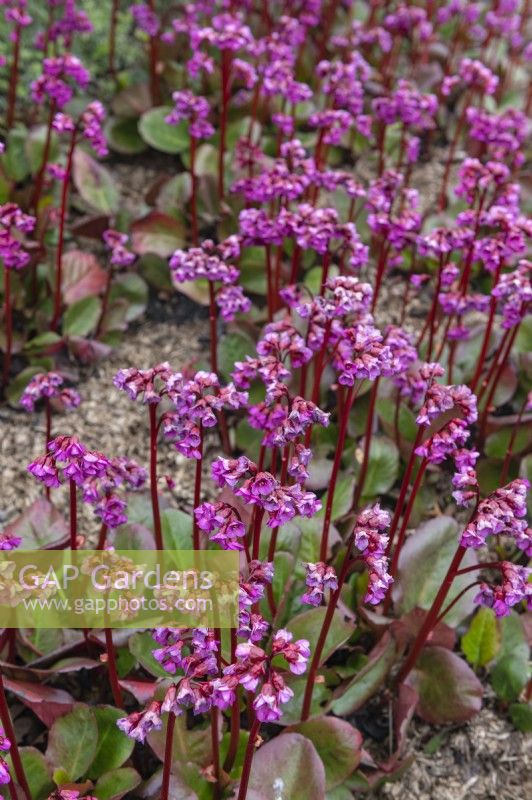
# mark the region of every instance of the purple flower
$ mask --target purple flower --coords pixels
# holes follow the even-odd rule
[[[126,392],[133,401],[142,396],[142,402],[146,404],[158,404],[167,392],[167,382],[178,373],[173,373],[168,362],[163,362],[150,369],[142,370],[131,368],[121,370],[115,375],[113,382],[116,387]]]
[[[116,724],[119,729],[123,731],[126,735],[135,740],[143,743],[147,735],[153,730],[158,730],[162,727],[161,712],[161,702],[153,700],[143,712],[134,712],[124,718],[118,719]]]
[[[208,138],[214,134],[214,129],[207,119],[210,112],[210,108],[206,98],[199,96],[188,90],[181,90],[173,93],[172,98],[175,104],[173,109],[169,115],[164,119],[169,125],[176,125],[183,120],[189,120],[189,132],[191,136],[197,139],[203,139]]]
[[[240,540],[246,535],[246,529],[234,507],[227,503],[221,502],[214,504],[206,502],[194,509],[194,513],[198,527],[202,530],[215,535],[210,535],[210,540],[219,543],[223,550],[243,550],[244,546]]]
[[[217,305],[220,309],[221,316],[226,321],[231,321],[235,319],[236,314],[248,312],[251,308],[251,300],[245,296],[240,286],[224,286],[216,293],[215,300]]]
[[[358,515],[352,536],[354,545],[360,552],[368,571],[369,582],[364,601],[376,605],[384,599],[393,580],[388,571],[388,560],[384,555],[389,540],[384,531],[388,529],[390,522],[390,516],[388,512],[381,510],[379,503],[365,509]]]
[[[31,412],[33,411],[37,402],[42,399],[46,399],[57,398],[65,409],[72,409],[78,407],[81,401],[79,394],[73,389],[62,388],[64,380],[60,374],[55,372],[39,373],[31,379],[21,395],[20,404],[26,411]]]
[[[465,528],[461,537],[461,546],[477,548],[482,546],[488,536],[502,534],[513,536],[519,548],[527,551],[531,546],[530,536],[526,535],[527,527],[526,520],[521,518],[526,517],[526,498],[529,482],[524,479],[516,479],[504,487],[498,489],[479,503],[474,517]]]
[[[160,28],[159,20],[155,12],[151,9],[149,5],[145,3],[138,3],[130,6],[130,12],[139,28],[150,37],[156,37]]]
[[[338,587],[336,572],[333,567],[323,562],[316,563],[306,563],[306,577],[305,582],[307,587],[307,591],[301,598],[301,603],[317,606],[321,605],[324,595],[325,589],[329,589],[332,592],[336,591]]]
[[[528,610],[532,610],[532,583],[529,582],[529,578],[532,573],[532,569],[516,565],[510,562],[501,562],[500,567],[502,579],[501,584],[494,586],[485,583],[481,584],[480,590],[474,599],[475,603],[493,609],[497,617],[509,615],[512,608],[525,600]]]

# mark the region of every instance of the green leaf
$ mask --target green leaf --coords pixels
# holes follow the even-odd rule
[[[105,127],[105,134],[109,145],[111,149],[118,153],[128,155],[133,155],[141,153],[147,149],[147,145],[139,133],[137,120],[132,118],[110,118]]]
[[[372,498],[385,493],[392,487],[397,478],[399,470],[399,452],[397,447],[393,441],[387,438],[381,437],[372,437],[369,454],[367,474],[364,485],[363,494],[365,498]],[[361,465],[357,465],[359,470]]]
[[[278,725],[287,726],[297,724],[301,721],[302,709],[306,685],[306,676],[298,677],[289,674],[285,679],[286,683],[293,692],[293,696],[282,708],[283,713]],[[324,709],[330,698],[331,692],[325,683],[316,683],[313,692],[310,713],[311,718],[324,714]]]
[[[40,751],[33,747],[24,747],[19,749],[24,772],[29,786],[32,800],[45,800],[54,788],[52,777],[51,769],[45,757]],[[11,756],[7,755],[6,760],[13,775],[13,766]]]
[[[445,576],[458,545],[459,527],[456,521],[450,517],[443,515],[426,522],[417,528],[415,532],[407,538],[399,557],[398,579],[393,588],[393,596],[402,613],[406,613],[417,607],[426,610],[430,608]],[[450,625],[457,624],[470,614],[473,609],[474,589],[464,595],[453,607],[443,620]],[[471,582],[468,574],[455,577],[447,599],[448,604]],[[478,561],[473,551],[469,550],[462,563],[463,567],[472,566]]]
[[[418,429],[413,412],[403,404],[401,403],[398,416],[398,426],[400,435],[408,441],[414,441]],[[396,404],[395,401],[389,398],[378,398],[376,404],[377,412],[385,428],[385,430],[389,435],[393,435],[394,431],[394,425]]]
[[[334,520],[346,514],[350,509],[352,504],[354,489],[354,479],[352,475],[345,475],[337,481],[334,491],[334,496],[332,504],[332,514],[331,519]],[[323,518],[328,500],[329,489],[321,500],[322,504],[322,508],[316,517]]]
[[[267,290],[267,284],[265,266],[265,255],[264,248],[260,247],[247,247],[243,252],[242,256],[239,262],[240,274],[239,283],[249,292],[261,295],[265,295]]]
[[[97,782],[95,788],[92,793],[99,800],[118,800],[128,793],[133,791],[141,782],[141,778],[137,771],[129,766],[111,771],[101,776]]]
[[[6,396],[11,405],[17,406],[24,390],[30,381],[35,375],[43,372],[43,368],[36,366],[29,366],[17,374],[14,379],[10,382],[6,392]]]
[[[532,705],[525,703],[515,703],[510,706],[509,710],[512,722],[517,729],[524,733],[532,733]]]
[[[364,705],[369,698],[373,696],[385,679],[394,663],[397,653],[396,644],[392,637],[385,635],[371,653],[367,662],[347,685],[338,691],[338,697],[331,703],[331,709],[335,714],[343,716],[349,715]]]
[[[69,713],[57,719],[50,730],[46,755],[48,762],[64,769],[72,782],[85,775],[94,758],[96,752],[98,733],[98,728],[94,712],[88,706],[80,704]]]
[[[445,648],[437,646],[430,646],[424,648],[408,681],[418,693],[419,699],[416,711],[426,721],[432,724],[443,724],[468,721],[480,710],[483,691],[481,683],[466,662],[453,652]]]
[[[500,646],[500,638],[495,615],[492,609],[483,607],[478,610],[471,623],[468,630],[461,640],[461,648],[469,663],[476,668],[485,666],[494,659]]]
[[[135,742],[116,726],[116,721],[124,716],[124,712],[111,706],[93,708],[98,730],[98,736],[95,756],[88,773],[91,779],[100,777],[104,773],[122,766],[132,753]]]
[[[189,148],[188,122],[184,121],[176,125],[170,125],[165,120],[172,110],[171,106],[158,106],[143,113],[139,120],[138,127],[141,136],[147,144],[157,150],[171,154],[181,153]]]
[[[161,514],[162,531],[164,544],[165,548],[172,550],[192,549],[192,532],[193,524],[192,517],[179,509],[164,509]]]
[[[132,249],[140,256],[150,252],[163,258],[167,258],[177,249],[183,247],[185,240],[185,230],[183,224],[175,218],[158,211],[152,211],[144,217],[135,221],[131,226]]]
[[[264,436],[264,432],[251,427],[247,421],[243,419],[236,425],[235,436],[236,446],[244,452],[251,458],[256,461],[258,458],[262,440]]]
[[[346,778],[356,769],[360,761],[361,755],[362,737],[359,731],[346,721],[332,717],[318,717],[295,726],[293,730],[303,735],[313,743],[325,769],[326,783],[326,789],[331,790],[343,783]]]
[[[209,726],[198,726],[191,730],[187,728],[186,715],[176,717],[173,737],[172,760],[177,766],[189,762],[198,765],[204,766],[208,764],[212,753],[212,747]],[[162,728],[151,732],[148,737],[148,742],[157,756],[163,761],[166,741],[167,716],[165,715]]]
[[[127,301],[127,308],[125,316],[126,321],[129,322],[139,317],[144,311],[148,302],[149,292],[147,284],[141,276],[135,273],[126,273],[117,276],[112,286],[110,294],[110,299],[111,303],[121,299]]]
[[[152,651],[157,648],[150,632],[143,633],[136,633],[131,636],[128,643],[130,651],[145,670],[155,677],[168,677],[168,674],[152,655]]]
[[[46,138],[47,138],[47,126],[41,125],[31,129],[25,142],[25,152],[32,174],[36,174],[41,169],[43,162]],[[50,142],[50,147],[47,161],[50,163],[56,161],[59,153],[59,146],[57,134],[53,131]]]
[[[74,151],[73,164],[73,181],[82,199],[93,209],[104,214],[113,214],[119,210],[120,198],[116,184],[110,172],[78,146]]]
[[[529,677],[529,667],[527,661],[509,653],[498,660],[490,675],[490,681],[493,688],[499,698],[506,702],[511,702],[517,700],[528,681]]]
[[[293,635],[294,640],[305,639],[309,641],[311,653],[315,649],[322,627],[326,612],[326,607],[317,607],[301,613],[292,618],[286,627]],[[335,610],[323,650],[321,663],[325,662],[327,658],[347,641],[354,631],[353,623],[345,621],[340,611]]]
[[[3,167],[8,177],[15,182],[21,182],[29,175],[29,165],[26,157],[25,146],[28,135],[27,128],[17,126],[8,133],[5,153],[3,154],[2,161]]]
[[[255,345],[251,338],[245,334],[235,331],[225,335],[219,340],[218,347],[218,365],[220,371],[226,379],[230,379],[230,374],[234,369],[235,361],[244,361],[246,355],[256,356]]]
[[[247,800],[279,800],[279,797],[295,800],[323,800],[325,792],[325,772],[324,767],[311,741],[298,733],[283,733],[265,744],[255,753],[252,763]]]
[[[147,253],[140,257],[137,263],[139,271],[142,276],[147,283],[159,290],[172,291],[172,284],[167,260],[152,253]]]
[[[29,341],[24,346],[24,352],[29,353],[39,353],[62,342],[62,337],[53,331],[49,331],[38,335]]]
[[[504,459],[511,439],[515,435],[512,448],[512,452],[516,454],[520,453],[528,447],[530,443],[530,431],[523,426],[517,430],[517,434],[513,427],[502,428],[489,436],[486,441],[485,450],[486,455],[491,458]]]
[[[95,330],[101,313],[102,305],[100,298],[93,296],[89,296],[84,298],[69,306],[64,315],[63,322],[63,333],[67,336],[85,336]]]

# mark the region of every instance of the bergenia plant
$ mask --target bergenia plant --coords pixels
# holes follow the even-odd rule
[[[443,734],[408,738],[414,716],[431,726],[468,724],[487,701],[500,726],[530,731],[532,715],[527,641],[532,603],[530,506],[532,398],[530,353],[532,292],[527,141],[530,125],[528,4],[519,0],[355,3],[326,0],[260,3],[253,0],[84,4],[69,0],[2,0],[0,67],[4,96],[0,137],[1,393],[6,463],[0,538],[0,607],[38,597],[12,575],[17,553],[65,551],[73,559],[88,551],[115,574],[129,574],[127,552],[192,552],[192,560],[234,558],[237,583],[230,624],[220,623],[221,592],[213,621],[190,617],[184,628],[156,618],[134,629],[134,614],[101,615],[100,627],[0,628],[0,782],[12,800],[155,799],[219,800],[337,800],[376,790],[387,780],[403,781],[400,792],[411,792],[408,769],[421,739],[433,753]],[[156,599],[174,597],[168,587],[156,587]],[[489,786],[498,785],[496,752]]]

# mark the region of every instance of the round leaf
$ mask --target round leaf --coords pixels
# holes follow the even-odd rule
[[[248,800],[279,800],[280,797],[292,800],[323,800],[325,792],[325,772],[324,767],[311,741],[298,733],[284,733],[265,744],[256,752],[253,760],[247,796]]]
[[[98,730],[98,738],[95,756],[88,773],[91,778],[98,778],[104,773],[122,766],[132,753],[135,742],[116,726],[116,721],[124,716],[124,712],[111,706],[106,706],[94,709]]]
[[[164,258],[168,257],[177,249],[181,248],[185,242],[185,232],[182,223],[172,217],[157,211],[153,211],[144,217],[134,222],[131,226],[132,249],[139,255],[152,253]]]
[[[113,178],[108,170],[100,164],[81,148],[77,147],[74,153],[73,162],[73,180],[76,187],[83,200],[95,210],[105,214],[117,213],[119,206],[119,193]]]
[[[423,524],[406,540],[399,559],[398,579],[394,585],[393,593],[394,599],[403,613],[408,612],[417,607],[426,610],[430,608],[450,564],[458,544],[459,526],[452,518],[442,515]],[[446,616],[444,621],[449,625],[457,624],[473,611],[473,589],[462,597]],[[467,573],[454,579],[448,598],[449,603],[472,581]],[[477,561],[476,554],[469,549],[461,566],[473,566]]]
[[[326,778],[326,789],[330,790],[339,785],[355,770],[361,759],[362,734],[347,721],[331,717],[319,717],[297,725],[294,730],[312,741],[324,765]]]
[[[89,296],[72,304],[65,313],[63,320],[63,333],[67,336],[85,336],[94,331],[99,320],[102,306],[100,298],[93,296]]]
[[[170,125],[165,120],[172,110],[171,106],[159,106],[143,113],[139,120],[138,127],[140,134],[146,143],[155,149],[170,154],[178,154],[189,148],[188,124],[185,120],[177,125]]]
[[[363,491],[364,497],[375,497],[388,491],[393,485],[398,475],[399,467],[399,453],[397,447],[393,441],[384,437],[373,437],[371,441],[369,455],[367,472]]]
[[[135,769],[128,767],[114,770],[103,775],[97,782],[94,791],[90,793],[100,800],[117,800],[135,789],[141,783],[141,778]]]
[[[44,755],[34,747],[19,748],[24,772],[29,786],[32,800],[44,800],[54,788],[52,780],[51,769],[46,760]],[[12,761],[9,754],[6,759],[11,772],[13,771]]]
[[[48,762],[56,768],[62,768],[68,775],[71,782],[85,775],[94,758],[97,746],[98,728],[94,713],[88,706],[80,704],[71,712],[55,721],[50,731],[46,756]]]
[[[415,668],[407,681],[420,694],[416,712],[426,721],[433,724],[443,724],[467,721],[480,711],[483,691],[481,683],[466,662],[450,650],[432,645],[423,650]]]
[[[133,118],[125,119],[115,119],[109,120],[105,128],[105,134],[109,145],[111,149],[120,154],[131,155],[142,153],[147,147],[139,132],[137,120]]]
[[[293,635],[294,640],[305,639],[309,641],[311,653],[315,649],[322,627],[326,611],[326,607],[316,607],[297,615],[285,626]],[[322,663],[334,652],[349,639],[354,630],[353,624],[344,620],[340,611],[335,610],[323,650]]]

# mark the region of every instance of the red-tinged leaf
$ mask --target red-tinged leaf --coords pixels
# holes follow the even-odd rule
[[[15,520],[4,529],[4,533],[13,536],[17,536],[22,538],[21,548],[29,550],[36,549],[59,549],[69,542],[69,531],[66,521],[60,513],[48,500],[42,498],[35,501]]]
[[[426,610],[430,608],[446,574],[458,544],[459,532],[459,525],[453,518],[443,515],[421,524],[413,534],[408,537],[402,549],[399,560],[398,579],[393,586],[393,598],[400,611],[406,613],[417,607]],[[475,591],[471,590],[462,596],[445,617],[445,622],[449,625],[456,625],[472,612]],[[456,577],[448,598],[449,603],[472,582],[467,574]],[[469,550],[464,558],[463,566],[467,567],[478,563],[475,551]]]
[[[172,762],[177,766],[190,762],[205,768],[212,760],[212,748],[210,727],[197,727],[191,730],[187,730],[186,718],[184,714],[176,718],[174,730],[173,745],[173,755]],[[160,760],[164,759],[166,736],[167,715],[164,717],[162,730],[152,731],[148,736],[149,745]]]
[[[407,730],[414,713],[419,700],[418,692],[412,687],[403,682],[399,688],[398,694],[394,704],[393,714],[395,739],[396,743],[396,752],[393,757],[397,760],[403,753],[407,738]]]
[[[144,217],[134,222],[131,226],[132,250],[140,255],[147,253],[153,253],[165,258],[169,256],[177,249],[181,248],[185,242],[185,233],[183,224],[174,218],[157,211],[153,211]]]
[[[36,715],[47,728],[51,727],[55,720],[71,711],[75,703],[74,698],[66,691],[34,683],[4,678],[5,688],[16,695],[21,702],[33,711]]]
[[[293,800],[324,800],[326,782],[324,766],[312,742],[299,733],[284,733],[265,744],[255,753],[252,763],[247,800],[277,800],[281,797]]]
[[[348,722],[334,717],[318,717],[293,727],[289,732],[300,733],[313,743],[325,769],[326,779],[326,787],[328,791],[341,784],[358,766],[361,756],[362,734]]]
[[[94,239],[101,243],[103,233],[110,228],[110,219],[108,215],[92,215],[83,218],[79,221],[74,223],[70,226],[70,229],[76,236]]]
[[[58,674],[65,674],[78,671],[82,669],[91,669],[104,668],[101,662],[86,658],[80,657],[74,657],[65,659],[50,668],[42,668],[30,666],[15,665],[8,662],[0,661],[0,667],[2,674],[7,676],[12,679],[22,681],[26,680],[32,683],[43,681]],[[83,648],[86,648],[85,642],[83,640]]]
[[[398,655],[398,646],[393,636],[387,631],[370,653],[367,662],[347,685],[337,690],[331,708],[335,714],[344,716],[354,712],[363,705],[368,699],[372,697],[385,680]]]
[[[432,724],[441,724],[466,722],[480,711],[483,692],[482,684],[467,663],[453,652],[441,647],[426,647],[422,652],[415,668],[407,679],[407,683],[417,691],[419,698],[416,711],[422,719]]]
[[[119,681],[120,686],[134,696],[136,700],[140,705],[144,705],[153,698],[157,684],[155,681],[145,681],[124,679]]]
[[[83,364],[91,364],[104,359],[108,357],[112,351],[112,347],[102,342],[91,340],[78,336],[68,337],[68,347],[71,353]]]
[[[109,171],[94,159],[83,149],[77,147],[74,153],[73,162],[73,181],[82,199],[94,210],[103,214],[112,214],[118,211],[120,203],[119,193],[115,182]]]
[[[79,250],[71,250],[64,255],[62,261],[63,276],[62,287],[63,299],[66,305],[71,305],[76,302],[87,297],[100,294],[104,290],[107,280],[107,275],[96,258],[92,253],[86,253]]]
[[[152,107],[152,101],[148,84],[143,83],[129,86],[117,93],[113,99],[111,106],[113,111],[117,116],[134,118],[139,116]]]
[[[427,612],[419,608],[414,608],[413,610],[404,615],[399,619],[393,621],[392,628],[395,638],[404,646],[410,644],[414,639],[419,631],[424,620]],[[456,642],[456,633],[454,629],[440,621],[430,634],[429,644],[444,647],[453,650]]]
[[[511,399],[515,393],[518,383],[518,377],[515,369],[511,364],[507,364],[504,368],[497,382],[497,386],[493,397],[492,404],[493,406],[498,407],[503,405]]]

